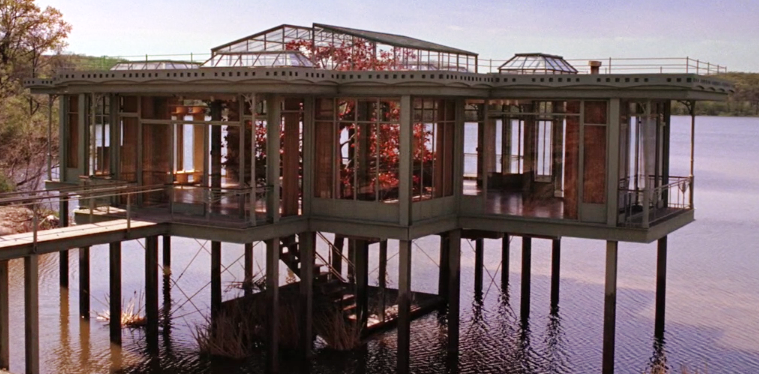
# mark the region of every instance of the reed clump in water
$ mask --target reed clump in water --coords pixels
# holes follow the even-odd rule
[[[139,294],[135,293],[126,304],[122,299],[121,324],[122,328],[138,328],[146,325],[147,321],[146,317],[142,311],[143,299],[144,298],[142,293]],[[103,311],[95,313],[96,318],[100,321],[107,322],[111,321],[110,308],[110,297],[106,295],[106,304],[108,307]]]

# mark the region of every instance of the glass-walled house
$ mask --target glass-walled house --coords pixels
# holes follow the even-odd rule
[[[332,232],[366,231],[367,238],[418,237],[458,227],[554,237],[573,236],[646,242],[693,221],[693,175],[669,175],[670,103],[681,100],[691,106],[700,100],[723,100],[733,87],[715,78],[691,74],[582,74],[559,55],[518,54],[491,73],[479,73],[477,54],[408,37],[320,24],[309,27],[283,25],[216,47],[205,63],[158,61],[122,62],[107,71],[64,71],[51,78],[26,81],[34,93],[56,95],[61,105],[61,178],[47,183],[51,189],[82,183],[116,182],[134,186],[161,187],[133,202],[139,208],[168,212],[177,220],[202,217],[213,222],[251,228],[304,218],[317,229]]]

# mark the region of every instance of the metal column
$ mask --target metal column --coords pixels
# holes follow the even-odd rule
[[[657,267],[656,290],[655,317],[655,337],[662,339],[665,328],[665,312],[666,290],[667,255],[667,250],[668,244],[666,235],[658,240],[657,251]]]
[[[10,330],[9,319],[9,271],[8,260],[0,260],[0,369],[8,369],[10,364],[9,355]]]
[[[109,320],[110,330],[110,341],[116,344],[121,344],[121,331],[122,327],[121,322],[121,298],[121,242],[114,242],[109,244],[109,278],[110,285],[109,294],[110,322]]]
[[[301,263],[300,286],[301,312],[301,326],[300,326],[302,350],[305,359],[312,357],[313,329],[313,290],[316,232],[306,232],[299,235],[300,259]]]
[[[520,317],[523,323],[528,320],[530,311],[531,265],[531,250],[532,238],[528,236],[523,236],[522,241],[522,263],[521,288]]]
[[[560,279],[560,263],[561,247],[561,243],[560,239],[553,239],[552,242],[552,256],[551,279],[551,310],[554,311],[558,306],[559,301]]]
[[[278,315],[279,311],[279,252],[279,238],[275,238],[266,240],[266,291],[265,291],[267,315],[269,320],[267,326],[266,338],[267,356],[267,363],[266,365],[268,373],[277,373],[279,366],[278,349],[279,319]]]
[[[90,247],[82,247],[78,249],[79,255],[79,306],[80,318],[85,319],[90,319],[90,258],[89,253]]]
[[[221,242],[213,241],[211,243],[211,317],[214,323],[221,307],[222,299],[221,270]]]
[[[603,357],[602,372],[605,374],[612,374],[614,370],[615,329],[616,310],[617,273],[618,251],[618,242],[614,241],[607,241],[606,250],[606,268],[605,291],[604,314],[603,347]]]
[[[39,275],[38,255],[34,254],[24,258],[24,266],[25,322],[25,359],[26,373],[40,373],[39,360]]]
[[[146,318],[147,326],[146,333],[148,345],[148,350],[154,352],[157,350],[159,313],[159,292],[158,269],[158,236],[150,236],[145,238],[145,294]]]
[[[411,311],[411,265],[412,255],[411,250],[412,242],[409,240],[399,240],[399,285],[398,308],[397,357],[397,372],[402,374],[409,373],[410,367],[410,333]]]

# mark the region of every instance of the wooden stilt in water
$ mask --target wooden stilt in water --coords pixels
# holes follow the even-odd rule
[[[356,300],[356,307],[357,319],[364,330],[367,324],[369,311],[368,304],[368,245],[366,240],[355,240],[355,250],[354,254],[355,262]]]
[[[278,301],[279,287],[279,238],[266,240],[266,299],[268,322],[266,335],[267,359],[267,373],[277,373],[279,366],[278,352],[279,314],[279,305]]]
[[[61,287],[69,287],[69,252],[67,249],[59,252],[59,279]],[[68,214],[68,210],[69,204],[67,200],[62,200],[59,204],[60,227],[67,227],[69,224]]]
[[[552,242],[552,259],[551,282],[551,310],[555,311],[558,306],[559,302],[560,278],[560,263],[561,247],[561,243],[560,239],[553,239]]]
[[[665,312],[666,290],[667,255],[667,235],[658,240],[657,245],[657,268],[656,291],[655,318],[655,337],[660,339],[663,338],[665,327]]]
[[[9,309],[9,271],[8,260],[0,260],[0,369],[8,369],[10,365],[9,344],[10,340]]]
[[[79,255],[79,307],[80,317],[83,319],[90,319],[90,258],[89,253],[90,247],[82,247],[78,249]]]
[[[146,334],[148,345],[149,352],[156,352],[158,348],[158,333],[159,311],[158,268],[158,236],[150,236],[145,238],[145,289],[146,321],[147,325]]]
[[[39,357],[39,274],[38,255],[30,255],[24,258],[25,310],[25,361],[26,373],[31,374],[40,373]]]
[[[445,233],[440,235],[440,260],[438,294],[441,298],[442,297],[447,300],[448,296],[448,280],[450,269],[449,270],[450,252],[450,248],[449,239],[447,233]]]
[[[121,242],[114,242],[109,244],[109,280],[110,284],[109,295],[110,319],[109,323],[110,329],[110,341],[116,344],[120,345],[122,341],[121,338],[121,331],[122,327],[121,320],[122,308],[121,303],[122,299],[121,292]]]
[[[453,230],[448,233],[449,239],[449,267],[448,282],[448,314],[447,318],[448,326],[448,340],[447,349],[449,358],[455,358],[456,364],[458,360],[459,342],[460,293],[460,269],[461,247],[461,230]]]
[[[338,274],[342,274],[342,261],[343,263],[342,257],[345,239],[344,237],[339,235],[335,235],[335,241],[333,249],[332,247],[333,252],[332,257],[332,266]]]
[[[616,309],[617,273],[618,251],[618,242],[614,241],[607,241],[606,250],[606,267],[604,317],[603,350],[603,357],[602,370],[603,374],[612,374],[614,371],[615,335]]]
[[[411,269],[412,253],[411,248],[412,242],[409,240],[399,240],[399,289],[398,300],[397,365],[397,373],[409,373],[410,367],[410,333],[411,311]]]
[[[527,236],[523,236],[522,241],[522,263],[521,286],[520,318],[524,324],[529,318],[530,309],[531,269],[531,250],[532,238]]]
[[[162,235],[162,261],[163,267],[165,272],[169,272],[171,267],[171,236],[167,235]]]
[[[386,278],[387,274],[387,240],[382,240],[379,244],[379,270],[378,282],[380,298],[380,314],[379,318],[383,323],[385,321],[386,299],[386,290],[387,282]]]
[[[313,329],[313,291],[315,250],[316,232],[306,232],[299,235],[301,270],[300,292],[301,306],[301,326],[300,326],[302,350],[305,359],[312,357]]]
[[[483,284],[484,255],[484,239],[480,238],[475,240],[475,257],[474,280],[475,298],[482,298]]]
[[[501,290],[504,294],[508,294],[509,277],[510,261],[510,238],[508,234],[504,234],[504,236],[502,239],[502,260],[501,283]]]
[[[244,282],[251,282],[253,277],[253,243],[244,243]],[[244,289],[244,295],[247,296],[252,295],[252,289],[248,283]]]
[[[211,318],[213,322],[217,316],[222,304],[221,266],[221,242],[213,241],[211,243]]]
[[[348,239],[348,262],[349,260],[348,269],[348,280],[351,282],[355,282],[356,264],[356,240],[352,239]]]

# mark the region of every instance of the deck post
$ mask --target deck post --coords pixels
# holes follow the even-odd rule
[[[78,248],[79,256],[79,306],[80,318],[87,320],[90,318],[90,258],[89,254],[90,246]]]
[[[69,260],[68,255],[69,253],[68,248],[59,252],[59,272],[60,286],[68,288],[69,284]],[[59,201],[59,209],[60,227],[65,227],[69,226],[69,219],[68,215],[69,207],[69,203],[66,196],[64,194]]]
[[[502,239],[502,259],[501,282],[501,290],[503,294],[508,294],[509,277],[510,261],[510,238],[509,234],[505,233]]]
[[[663,337],[665,326],[665,311],[666,289],[667,256],[667,235],[658,240],[657,251],[657,268],[656,291],[655,316],[655,337],[661,339]]]
[[[281,143],[278,141],[266,141],[267,166],[266,170],[267,182],[267,203],[266,207],[267,221],[274,223],[278,222],[281,216],[280,207],[280,189],[281,185],[280,180],[280,155]],[[270,95],[266,97],[267,115],[266,133],[267,139],[280,139],[282,118],[281,113],[281,104],[282,100],[281,96]]]
[[[342,258],[345,239],[344,237],[336,234],[335,237],[335,242],[332,248],[332,264],[331,264],[333,268],[337,273],[342,274],[342,262],[343,262]]]
[[[450,269],[450,242],[447,233],[440,234],[440,255],[438,295],[447,301],[448,295],[448,280]]]
[[[279,252],[279,238],[267,239],[266,242],[266,305],[268,320],[266,337],[267,357],[267,373],[277,373],[279,365],[278,352],[279,316],[278,318],[279,308]]]
[[[603,357],[602,372],[605,374],[612,374],[614,370],[615,329],[616,311],[617,273],[618,246],[618,242],[614,241],[607,241],[606,247],[606,268],[605,291],[603,343]]]
[[[121,338],[121,316],[122,312],[121,303],[122,298],[121,293],[121,242],[114,242],[109,244],[109,280],[110,284],[109,295],[110,319],[109,323],[110,327],[110,341],[116,344],[120,345],[122,341]]]
[[[301,340],[303,357],[307,359],[312,357],[313,329],[313,291],[316,233],[312,231],[300,234],[299,238],[301,269],[300,282],[301,315],[300,322]]]
[[[215,322],[215,319],[218,315],[222,301],[221,268],[221,249],[222,247],[221,242],[213,241],[211,243],[211,320]]]
[[[529,318],[530,307],[531,271],[531,256],[532,238],[528,236],[523,236],[522,241],[522,263],[521,288],[520,318],[524,324]]]
[[[478,298],[482,297],[483,283],[484,254],[484,239],[480,238],[475,240],[475,254],[474,277],[474,285],[475,297]]]
[[[387,267],[387,240],[382,240],[379,244],[379,273],[378,280],[379,294],[381,299],[380,304],[380,314],[379,318],[383,323],[385,321],[386,299],[386,289],[387,281],[386,283]]]
[[[8,260],[0,260],[0,369],[8,369],[10,364],[9,356],[9,348],[10,336],[9,331],[10,327],[9,322],[9,271]]]
[[[244,282],[246,283],[244,289],[244,295],[248,296],[252,295],[252,283],[247,282],[252,282],[253,274],[253,243],[244,243]]]
[[[453,230],[448,233],[449,249],[448,300],[448,312],[447,316],[448,328],[448,338],[447,351],[449,356],[453,356],[458,360],[459,342],[459,327],[460,305],[460,270],[461,248],[461,230]]]
[[[159,306],[158,275],[158,236],[149,236],[145,238],[145,293],[146,319],[147,325],[146,334],[148,345],[148,350],[153,351],[157,349],[158,335]]]
[[[168,272],[171,267],[171,236],[167,235],[162,235],[162,262],[164,271]]]
[[[561,239],[553,239],[552,242],[552,256],[551,279],[551,310],[554,311],[558,307],[559,301],[560,279],[560,266],[561,244]]]
[[[356,290],[357,320],[360,324],[364,331],[367,325],[369,311],[368,304],[368,244],[366,240],[355,240],[355,254],[356,268],[355,272]]]
[[[39,358],[39,273],[38,255],[32,254],[24,258],[25,310],[25,361],[26,373],[40,373]]]
[[[355,282],[356,268],[357,264],[356,263],[356,254],[357,248],[356,250],[357,245],[356,240],[352,239],[348,239],[348,278],[349,282]]]
[[[410,333],[411,311],[411,278],[412,242],[409,240],[399,240],[399,284],[398,305],[397,360],[397,372],[402,374],[409,373],[410,367]]]

